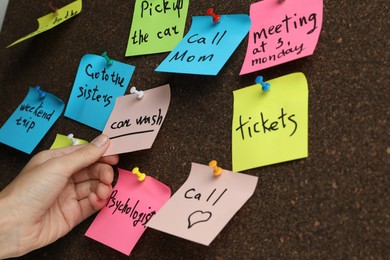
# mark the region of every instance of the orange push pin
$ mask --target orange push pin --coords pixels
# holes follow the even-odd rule
[[[213,172],[215,176],[217,176],[221,175],[222,171],[223,171],[222,168],[217,165],[217,161],[215,160],[213,160],[209,162],[209,166],[215,169],[214,170]]]
[[[146,175],[147,174],[143,173],[140,172],[138,167],[134,167],[132,171],[132,173],[137,175],[139,181],[143,181],[146,177]]]

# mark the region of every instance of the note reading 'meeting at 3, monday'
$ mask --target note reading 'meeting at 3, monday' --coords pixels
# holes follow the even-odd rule
[[[232,129],[232,160],[233,170],[240,171],[272,164],[303,158],[308,156],[308,84],[306,78],[303,73],[293,73],[265,82],[271,85],[269,91],[263,91],[261,84],[257,84],[233,91],[234,99]]]
[[[245,59],[240,72],[240,75],[257,71],[311,55],[313,54],[318,41],[322,26],[323,8],[323,0],[276,1],[268,0],[254,3],[250,5],[250,16],[252,23],[249,34],[248,44]]]

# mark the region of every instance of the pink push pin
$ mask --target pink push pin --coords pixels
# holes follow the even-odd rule
[[[220,15],[215,14],[213,8],[209,8],[206,12],[206,14],[211,16],[213,17],[213,21],[215,22],[219,22],[220,20]]]

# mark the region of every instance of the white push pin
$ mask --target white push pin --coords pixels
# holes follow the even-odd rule
[[[140,91],[137,90],[135,86],[134,86],[130,88],[130,93],[132,94],[136,93],[134,94],[137,94],[137,98],[140,99],[143,97],[144,93],[142,90]]]
[[[67,136],[69,140],[70,139],[72,141],[72,145],[77,145],[78,144],[78,140],[75,139],[73,134],[70,134]]]

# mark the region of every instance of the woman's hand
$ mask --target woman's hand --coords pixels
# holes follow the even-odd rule
[[[111,184],[113,180],[114,172],[111,165],[115,165],[119,159],[118,155],[103,157],[102,156],[109,146],[108,136],[100,135],[88,145],[73,146],[52,150],[43,151],[34,156],[27,164],[21,172],[0,194],[0,258],[20,256],[40,247],[50,244],[66,234],[75,226],[103,207],[112,190]]]

